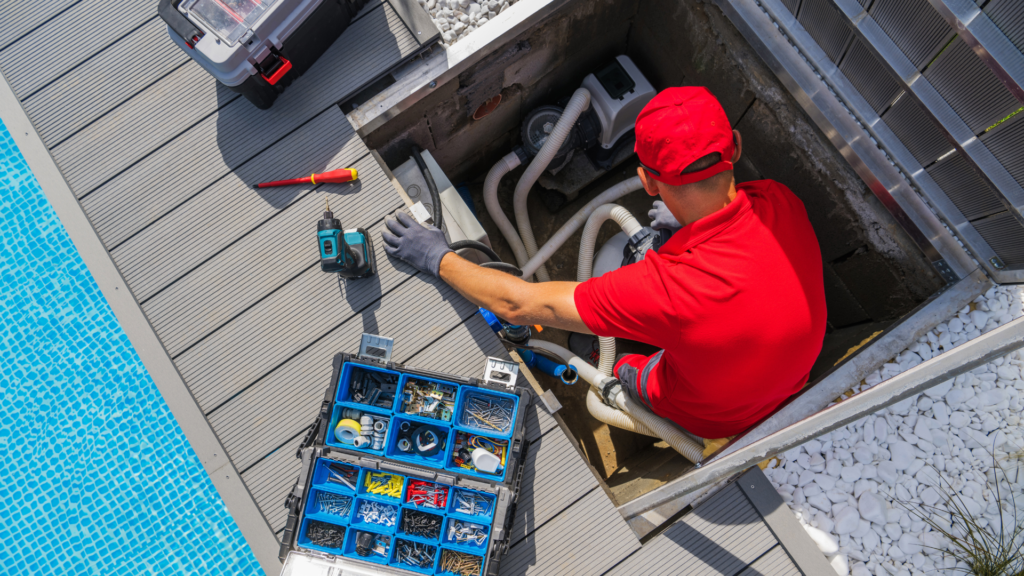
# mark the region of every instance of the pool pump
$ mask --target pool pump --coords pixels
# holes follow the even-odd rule
[[[605,66],[584,78],[581,86],[590,92],[590,105],[579,117],[569,135],[564,140],[547,168],[548,173],[556,174],[571,162],[576,151],[583,151],[597,170],[608,170],[632,152],[636,116],[657,92],[628,56],[620,55]],[[521,133],[524,152],[531,158],[536,156],[552,132],[567,104],[568,99],[558,105],[542,105],[528,113],[521,127]]]
[[[317,233],[321,271],[328,273],[337,273],[340,277],[348,279],[364,278],[373,275],[373,265],[374,258],[372,240],[364,228],[343,230],[339,219],[335,218],[328,204],[323,217],[317,224]]]

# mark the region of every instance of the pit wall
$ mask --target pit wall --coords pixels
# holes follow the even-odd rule
[[[585,75],[621,52],[629,55],[657,89],[678,85],[705,85],[718,97],[735,128],[743,134],[744,154],[735,172],[738,183],[767,177],[786,184],[805,204],[823,254],[830,330],[891,320],[901,316],[944,284],[899,226],[778,81],[714,3],[691,0],[592,0],[568,3],[542,23],[494,51],[454,80],[437,87],[431,94],[366,137],[368,143],[392,167],[406,160],[413,143],[431,152],[454,183],[482,176],[496,160],[519,144],[519,127],[524,116],[537,105],[550,104],[573,93]],[[480,104],[499,93],[503,101],[493,113],[475,122],[471,117]]]

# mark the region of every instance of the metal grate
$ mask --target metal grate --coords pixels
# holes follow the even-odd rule
[[[998,79],[988,66],[977,57],[966,43],[958,37],[952,42],[926,70],[923,74],[946,101],[976,135],[1021,107],[1020,103]]]
[[[992,0],[982,9],[994,23],[1019,50],[1024,51],[1024,11],[1019,0]]]
[[[830,0],[803,0],[800,7],[798,20],[827,55],[833,63],[838,63],[848,45],[853,37],[853,32],[845,25],[845,18]]]
[[[1003,265],[1009,268],[1019,268],[1024,267],[1024,228],[1010,213],[1003,213],[973,223],[978,232],[993,249],[1002,261]]]
[[[881,117],[886,124],[922,166],[927,167],[940,156],[954,148],[931,119],[911,97],[904,95]]]
[[[1023,111],[979,138],[1009,173],[1020,185],[1024,187],[1024,144],[1024,113]]]
[[[876,0],[868,11],[882,29],[904,53],[919,71],[934,58],[954,34],[950,27],[926,0]]]
[[[878,60],[863,44],[859,39],[855,39],[851,45],[839,66],[840,70],[865,99],[877,114],[881,114],[890,106],[902,89],[893,77],[887,72],[885,67]]]
[[[975,171],[959,153],[955,153],[948,158],[938,162],[926,170],[968,221],[1001,212],[1007,209],[993,191],[978,175]]]

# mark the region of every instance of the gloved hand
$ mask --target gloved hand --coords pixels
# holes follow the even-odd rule
[[[673,233],[683,228],[666,206],[660,199],[653,203],[653,206],[648,215],[651,220],[651,228],[658,230],[666,229]]]
[[[439,269],[441,260],[445,254],[452,251],[449,247],[443,232],[433,226],[425,227],[419,223],[411,216],[403,212],[398,212],[395,219],[388,217],[385,222],[387,228],[392,233],[382,232],[382,237],[385,252],[390,256],[402,259],[417,269],[429,273],[439,278]]]

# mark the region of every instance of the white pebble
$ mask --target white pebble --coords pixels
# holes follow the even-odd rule
[[[860,496],[858,503],[858,508],[860,516],[866,520],[881,525],[886,524],[886,504],[879,495],[870,492],[866,492]]]
[[[949,417],[949,424],[951,428],[955,430],[960,429],[966,426],[970,421],[970,417],[963,412],[957,411],[952,413]]]
[[[849,506],[840,511],[835,518],[835,532],[841,535],[851,533],[859,527],[860,515],[855,507]]]
[[[923,548],[921,541],[916,537],[910,534],[903,534],[899,540],[899,547],[908,556],[921,552]]]
[[[849,563],[846,554],[838,554],[830,559],[830,564],[839,576],[849,576]]]
[[[913,463],[915,451],[913,447],[910,443],[903,441],[894,442],[890,447],[891,461],[897,470],[903,470],[909,467]]]

